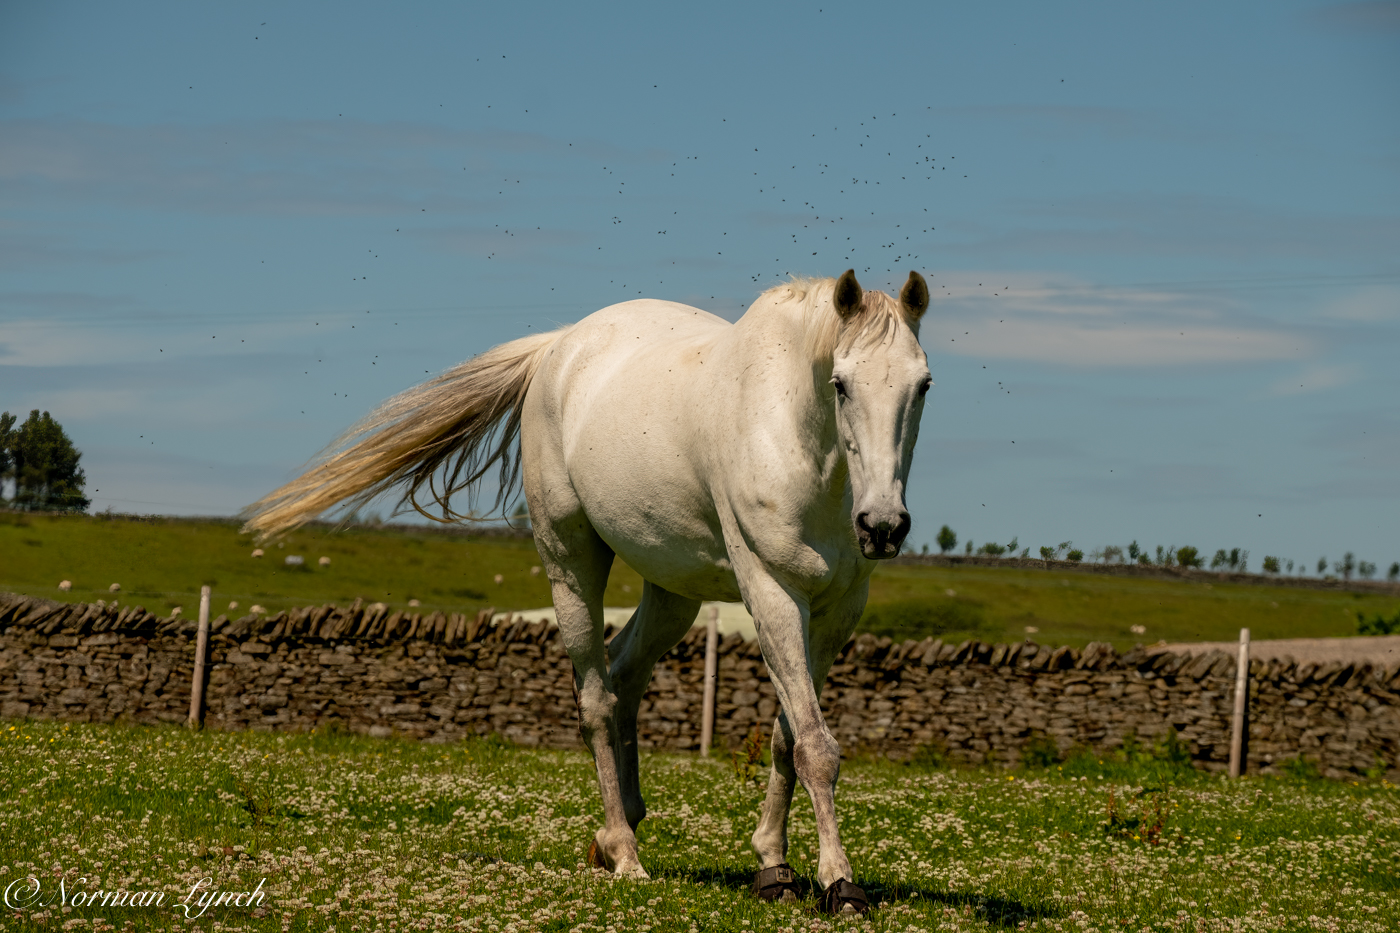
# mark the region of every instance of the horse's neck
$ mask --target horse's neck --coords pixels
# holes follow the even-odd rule
[[[752,320],[748,315],[732,328],[730,351],[735,354],[734,371],[740,382],[738,425],[756,437],[761,436],[763,448],[789,451],[813,465],[821,477],[818,497],[841,499],[848,483],[846,460],[841,454],[830,385],[831,360],[813,362],[807,352],[806,334],[799,314],[792,309],[770,308]]]

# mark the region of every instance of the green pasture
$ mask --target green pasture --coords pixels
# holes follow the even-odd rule
[[[899,639],[935,634],[951,641],[973,638],[992,643],[1018,641],[1028,636],[1041,643],[1081,646],[1091,641],[1108,641],[1122,650],[1136,643],[1212,641],[1234,641],[1242,627],[1250,627],[1253,640],[1356,635],[1358,614],[1391,616],[1400,610],[1400,597],[1353,591],[1312,589],[1257,583],[1229,583],[1209,573],[1189,579],[1159,579],[1064,571],[985,567],[884,566],[875,573],[863,628]],[[1133,625],[1143,626],[1145,633],[1133,633]]]
[[[271,612],[307,604],[348,603],[357,597],[405,609],[409,599],[418,599],[424,611],[474,612],[491,605],[504,612],[549,605],[550,592],[529,539],[471,537],[461,533],[402,526],[311,527],[295,532],[260,558],[251,557],[255,544],[233,521],[10,513],[0,513],[0,589],[73,601],[111,599],[110,583],[122,585],[116,599],[164,614],[177,606],[193,612],[201,584],[213,587],[215,612],[243,612],[256,603]],[[1241,626],[1251,627],[1254,639],[1355,635],[1357,612],[1388,616],[1400,611],[1400,596],[1224,582],[1209,574],[1185,581],[990,567],[951,568],[881,565],[874,574],[864,629],[901,638],[935,635],[951,640],[1019,641],[1028,634],[1042,643],[1081,645],[1097,639],[1126,649],[1136,642],[1233,639]],[[618,562],[606,593],[607,606],[635,606],[642,590],[639,575]],[[284,563],[289,554],[305,559],[299,568]],[[74,585],[66,595],[56,585],[65,578]]]
[[[1143,755],[1121,760],[1082,757],[1008,773],[854,761],[843,765],[838,801],[842,835],[857,878],[877,905],[862,919],[830,921],[814,913],[812,898],[791,906],[761,904],[747,891],[756,863],[749,847],[766,776],[741,781],[729,762],[670,754],[644,755],[643,778],[650,811],[638,834],[651,881],[623,881],[586,868],[582,857],[601,816],[594,774],[586,752],[515,749],[489,739],[441,746],[330,733],[291,734],[191,732],[175,728],[0,721],[0,887],[9,893],[4,928],[25,933],[54,929],[102,930],[349,931],[392,930],[563,931],[1072,930],[1076,931],[1393,930],[1400,926],[1400,792],[1382,780],[1335,784],[1308,778],[1225,780]],[[816,839],[810,804],[800,792],[793,808],[789,862],[809,884],[815,867]],[[212,907],[201,917],[192,891],[261,892],[262,900]],[[119,905],[94,892],[127,892]]]
[[[503,611],[549,606],[552,597],[545,575],[531,571],[541,563],[530,539],[469,537],[463,534],[400,526],[308,527],[290,534],[278,544],[264,545],[265,557],[253,558],[255,543],[233,520],[133,519],[122,517],[3,513],[0,524],[0,589],[80,602],[113,598],[109,585],[121,584],[117,599],[162,613],[181,605],[187,614],[197,607],[200,587],[208,584],[213,589],[215,613],[226,612],[229,601],[239,602],[239,615],[256,603],[271,612],[308,604],[349,603],[357,597],[405,608],[409,599],[419,599],[423,611],[473,612],[493,605]],[[606,602],[617,607],[637,604],[642,580],[627,568],[617,567],[611,577]],[[56,585],[63,579],[73,582],[72,591],[62,595]],[[305,559],[300,567],[286,565],[285,558],[294,554]],[[330,557],[330,566],[319,566],[320,557]]]

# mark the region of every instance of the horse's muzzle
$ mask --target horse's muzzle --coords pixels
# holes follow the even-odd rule
[[[872,516],[870,512],[860,512],[855,519],[855,529],[862,552],[866,558],[875,560],[893,558],[899,554],[900,548],[911,527],[911,518],[906,510],[902,509],[887,517]]]

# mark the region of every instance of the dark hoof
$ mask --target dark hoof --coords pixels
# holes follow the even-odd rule
[[[838,879],[823,891],[818,901],[818,906],[823,913],[834,915],[843,914],[858,914],[865,913],[869,906],[865,892],[859,887],[843,879]]]
[[[800,898],[800,890],[795,872],[786,862],[777,866],[759,871],[755,878],[753,890],[758,899],[769,902],[794,902]]]
[[[587,862],[590,867],[606,870],[611,870],[604,859],[595,838],[590,844],[587,855]]]

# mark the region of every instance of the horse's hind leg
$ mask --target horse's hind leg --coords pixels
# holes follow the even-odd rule
[[[648,877],[638,860],[636,838],[628,819],[619,781],[620,739],[617,718],[618,698],[607,666],[602,609],[604,591],[614,554],[580,512],[571,517],[536,522],[536,544],[548,569],[561,637],[573,663],[581,736],[594,757],[604,809],[604,825],[595,835],[596,852],[607,867],[620,875]]]
[[[637,740],[637,718],[639,706],[649,684],[654,666],[659,659],[685,636],[694,622],[700,606],[699,601],[679,596],[648,582],[644,586],[641,602],[628,624],[609,646],[612,662],[610,671],[617,697],[616,718],[620,740],[618,761],[620,787],[627,820],[634,831],[645,815],[646,811],[640,788]]]

